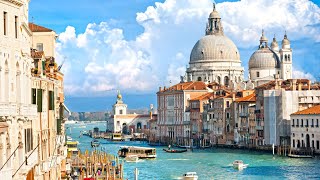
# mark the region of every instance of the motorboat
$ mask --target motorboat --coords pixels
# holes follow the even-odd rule
[[[180,153],[187,152],[187,149],[175,150],[177,149],[162,149],[166,152],[171,153]]]
[[[126,158],[127,156],[136,155],[141,159],[146,158],[156,158],[156,149],[154,148],[145,147],[133,146],[121,146],[118,152],[119,157],[123,157]]]
[[[73,139],[69,136],[67,136],[67,141],[73,141]]]
[[[128,162],[138,162],[139,160],[139,156],[137,155],[130,155],[126,157],[125,156],[125,161]]]
[[[233,167],[236,169],[241,170],[247,167],[247,164],[244,164],[242,160],[235,160],[233,163]]]
[[[184,174],[183,175],[182,179],[185,180],[198,180],[198,177],[196,172],[188,172]]]
[[[100,144],[101,143],[97,140],[95,139],[91,141],[91,147],[98,147]]]

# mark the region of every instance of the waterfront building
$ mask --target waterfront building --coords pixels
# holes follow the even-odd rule
[[[285,80],[292,79],[292,50],[290,47],[290,42],[287,37],[287,34],[285,34],[282,43],[282,48],[279,50],[278,42],[274,36],[273,40],[270,47],[268,44],[268,39],[265,37],[263,29],[262,31],[262,35],[260,39],[260,44],[257,50],[251,55],[249,62],[249,76],[251,81],[257,86],[267,83],[270,81],[274,80],[275,76],[277,75],[279,79]]]
[[[244,145],[250,145],[255,146],[256,144],[255,120],[254,113],[256,100],[254,90],[251,90],[247,91],[242,91],[241,93],[245,94],[241,98],[237,98],[235,101],[235,114],[234,119],[235,123],[234,136],[234,142],[235,144]]]
[[[291,148],[293,151],[297,151],[297,153],[302,152],[310,151],[314,150],[316,153],[320,153],[320,130],[319,126],[320,112],[320,105],[317,105],[310,108],[300,111],[294,112],[296,113],[291,114]]]
[[[205,32],[205,36],[200,39],[194,46],[191,52],[189,66],[186,71],[186,75],[181,79],[185,82],[195,81],[212,82],[216,82],[223,85],[228,86],[232,84],[236,84],[243,81],[243,77],[244,69],[241,65],[240,54],[235,44],[224,33],[221,18],[218,12],[215,7],[215,4],[213,4],[213,11],[209,14],[207,26]]]
[[[262,126],[261,128],[263,132],[263,145],[273,145],[271,144],[287,146],[290,145],[290,115],[295,112],[303,110],[311,107],[320,103],[320,91],[318,85],[311,85],[311,81],[306,79],[292,79],[283,81],[277,79],[274,81],[272,81],[256,88],[256,110],[255,110],[258,135],[261,136],[261,130],[257,126]]]
[[[137,113],[129,114],[127,112],[127,105],[123,102],[122,97],[119,90],[118,92],[116,102],[113,106],[112,116],[108,119],[107,126],[107,131],[112,132],[122,133],[125,134],[140,133],[145,134],[147,133],[149,128],[147,126],[150,119],[156,118],[157,116],[158,115],[154,114],[153,113],[151,117],[150,114],[135,114]],[[151,105],[150,109],[151,113],[153,111],[153,107]]]
[[[0,24],[0,100],[0,177],[7,180],[14,179],[32,179],[34,176],[34,168],[39,160],[37,154],[37,140],[32,128],[37,122],[37,106],[31,103],[31,88],[32,82],[31,69],[33,66],[30,52],[31,32],[28,26],[28,0],[10,1],[0,0],[1,17]]]
[[[157,93],[158,111],[158,117],[157,121],[158,131],[159,137],[156,138],[163,143],[173,143],[183,145],[190,145],[190,138],[191,128],[190,115],[190,111],[188,111],[189,104],[189,100],[195,98],[212,91],[205,83],[200,81],[194,82],[183,82],[172,86],[168,88],[165,87],[163,88],[160,87]]]

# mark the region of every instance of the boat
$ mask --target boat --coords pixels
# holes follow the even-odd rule
[[[72,141],[73,139],[69,136],[67,136],[67,141]]]
[[[311,155],[304,155],[292,154],[288,154],[288,157],[293,158],[313,158],[313,156]]]
[[[128,162],[138,162],[139,160],[139,159],[138,155],[130,155],[126,157],[125,156],[125,161]]]
[[[122,134],[120,133],[112,133],[111,140],[114,141],[123,141]]]
[[[145,147],[131,146],[121,146],[118,152],[119,157],[123,157],[126,158],[127,156],[136,155],[141,159],[146,158],[156,158],[156,149],[154,148]]]
[[[241,170],[247,167],[247,164],[244,164],[242,160],[235,160],[233,163],[233,167],[236,169]]]
[[[66,122],[65,120],[65,124],[75,124],[79,122],[77,121],[71,120],[67,120]]]
[[[184,180],[198,180],[198,177],[196,172],[188,172],[184,174],[182,178]]]
[[[67,141],[67,149],[68,157],[78,156],[79,151],[78,147],[78,143],[79,145],[78,141]]]
[[[91,147],[98,147],[100,144],[101,143],[97,140],[95,139],[91,141]]]
[[[178,150],[174,149],[162,149],[166,152],[171,153],[180,153],[187,152],[187,149]]]

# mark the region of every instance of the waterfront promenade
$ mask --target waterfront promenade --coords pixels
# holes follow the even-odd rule
[[[222,179],[311,179],[320,178],[320,173],[318,170],[320,167],[319,159],[293,159],[285,157],[275,156],[273,159],[272,152],[266,153],[245,150],[227,149],[217,149],[195,150],[192,152],[172,154],[173,153],[166,153],[162,150],[163,146],[162,147],[157,148],[157,158],[153,160],[146,160],[136,163],[124,163],[124,178],[134,179],[134,169],[139,168],[139,179],[143,180],[148,179],[166,180],[173,179],[181,179],[182,174],[189,171],[196,171],[200,180]],[[84,136],[79,139],[79,134],[81,130],[89,130],[96,126],[103,127],[103,124],[91,124],[86,126],[86,128],[77,128],[77,125],[73,125],[72,129],[67,131],[67,134],[80,142],[79,146],[80,150],[91,149],[90,144],[92,139]],[[108,153],[116,155],[118,148],[123,145],[127,145],[148,146],[147,143],[141,142],[112,142],[101,139],[101,147]],[[242,160],[250,166],[242,171],[238,171],[232,168],[232,162],[238,159]]]

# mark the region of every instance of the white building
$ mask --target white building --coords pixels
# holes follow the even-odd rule
[[[320,114],[320,105],[319,105],[300,111],[291,114],[291,149],[293,150],[297,150],[298,152],[303,149],[307,150],[309,149],[310,150],[314,149],[316,153],[320,153],[320,130],[319,126]]]
[[[262,35],[260,39],[260,44],[258,50],[255,51],[250,58],[249,63],[249,72],[250,80],[257,86],[264,84],[274,79],[277,74],[278,78],[283,80],[292,79],[292,50],[290,47],[290,42],[285,33],[284,38],[282,41],[282,47],[279,51],[279,47],[275,37],[274,37],[270,47],[268,45],[268,39],[264,36],[264,31],[262,31]]]
[[[220,16],[216,10],[214,4],[213,10],[210,14],[208,20],[205,36],[200,39],[194,46],[191,53],[190,58],[189,67],[186,71],[186,75],[183,79],[183,81],[195,81],[212,82],[216,82],[223,85],[228,86],[232,83],[237,83],[243,81],[243,77],[244,69],[241,65],[240,54],[235,44],[226,36],[224,34],[223,28]]]

